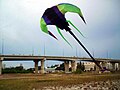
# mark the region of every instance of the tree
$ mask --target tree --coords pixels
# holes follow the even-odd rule
[[[80,63],[77,63],[77,69],[79,69],[83,71],[85,70],[85,67],[83,62],[82,64],[80,60]]]

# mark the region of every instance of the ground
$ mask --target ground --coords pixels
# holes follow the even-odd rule
[[[0,76],[0,90],[93,90],[93,87],[96,88],[100,87],[99,88],[101,89],[94,89],[95,90],[119,90],[120,84],[120,74],[42,74],[44,75],[39,74],[35,75],[36,74],[5,74]]]

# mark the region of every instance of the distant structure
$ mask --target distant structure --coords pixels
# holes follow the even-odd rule
[[[85,70],[86,71],[96,70],[95,69],[95,63],[91,62],[84,62]]]
[[[52,68],[45,68],[45,72],[48,73],[52,73],[56,72],[55,68],[56,70],[56,67]]]

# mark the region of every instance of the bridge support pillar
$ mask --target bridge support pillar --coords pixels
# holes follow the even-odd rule
[[[38,63],[39,61],[38,60],[34,60],[34,62],[35,74],[38,74]]]
[[[102,62],[101,65],[102,63],[102,68],[105,69],[107,69],[107,62]]]
[[[2,60],[0,60],[0,75],[2,75]]]
[[[119,61],[118,66],[119,72],[120,70],[120,63]]]
[[[112,63],[108,62],[108,66],[107,69],[110,70],[111,68],[111,66],[110,68],[111,64]]]
[[[42,61],[41,59],[41,68],[40,73],[43,74],[44,74],[44,60],[45,62],[44,58]]]
[[[116,71],[115,70],[116,68],[115,67],[115,63],[114,62],[110,63],[112,64],[112,70]]]
[[[69,61],[64,61],[65,73],[68,73],[69,71]]]
[[[95,69],[96,73],[99,73],[100,70],[98,66],[95,64],[94,71]],[[100,65],[100,62],[97,63]]]
[[[71,66],[72,72],[76,71],[76,61],[71,61]]]

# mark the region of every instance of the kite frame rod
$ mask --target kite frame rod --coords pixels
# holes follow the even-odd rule
[[[98,63],[93,57],[87,49],[80,41],[79,39],[78,41],[78,39],[73,33],[70,29],[68,32],[73,36],[82,47],[87,53],[95,63],[101,70],[102,68]]]

